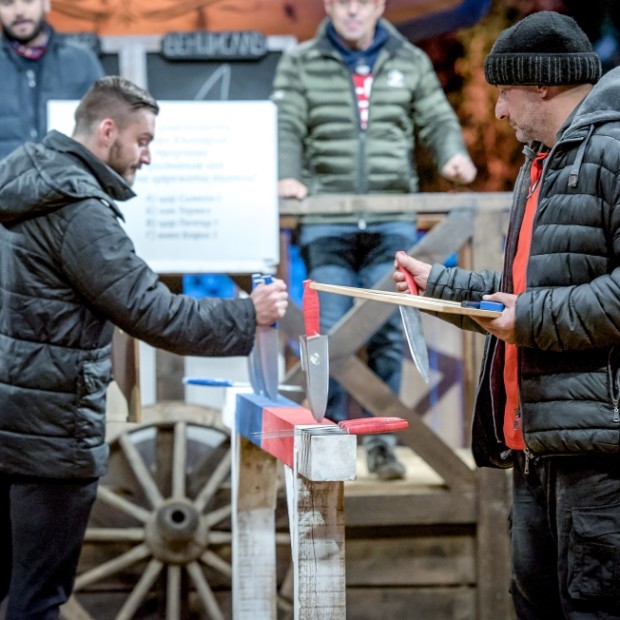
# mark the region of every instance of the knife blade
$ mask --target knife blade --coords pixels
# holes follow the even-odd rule
[[[279,346],[277,322],[267,326],[259,326],[257,329],[255,345],[249,357],[249,371],[251,384],[255,392],[267,396],[272,400],[277,400],[279,379],[278,366]],[[261,284],[270,284],[273,280],[272,275],[252,274],[252,289]]]
[[[421,376],[426,383],[430,382],[428,352],[425,340],[420,311],[416,308],[400,305],[399,308],[406,338],[408,343],[412,358]],[[419,295],[419,290],[412,274],[401,266],[398,267],[404,276],[410,293],[414,295]]]
[[[300,360],[302,369],[305,375],[306,385],[306,395],[311,412],[316,421],[320,423],[325,415],[327,404],[329,381],[329,356],[327,335],[320,335],[319,302],[318,292],[309,287],[310,280],[305,280],[303,284],[302,309],[306,334],[305,336],[300,336]]]

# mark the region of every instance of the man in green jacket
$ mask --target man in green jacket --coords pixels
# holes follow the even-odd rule
[[[309,194],[403,194],[419,190],[413,155],[416,137],[428,148],[443,176],[457,183],[471,183],[477,172],[466,150],[458,120],[442,90],[429,58],[382,18],[386,0],[324,0],[328,18],[321,25],[316,36],[282,57],[274,81],[273,100],[278,104],[280,197],[303,199]],[[305,216],[300,223],[299,241],[309,277],[320,282],[369,288],[390,271],[395,251],[412,247],[417,239],[417,228],[409,213],[355,213]],[[400,391],[403,343],[399,314],[395,313],[367,343],[368,365],[397,395]],[[374,435],[365,438],[369,470],[382,479],[403,478],[406,470],[394,455],[394,436]],[[345,296],[327,295],[321,296],[321,330],[330,330],[351,307],[351,300]],[[326,417],[339,422],[348,417],[347,394],[332,380]]]

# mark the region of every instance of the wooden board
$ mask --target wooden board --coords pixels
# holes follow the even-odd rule
[[[309,284],[310,288],[320,291],[348,296],[397,305],[408,306],[437,313],[454,314],[490,319],[500,317],[502,312],[464,307],[458,302],[396,292],[387,292],[377,290],[319,283],[314,281]]]

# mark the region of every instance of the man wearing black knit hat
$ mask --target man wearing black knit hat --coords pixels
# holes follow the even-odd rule
[[[501,33],[484,63],[487,82],[500,87],[495,116],[508,121],[524,146],[525,162],[516,182],[502,273],[474,272],[424,263],[399,253],[395,261],[409,270],[427,296],[454,299],[484,299],[502,302],[506,306],[500,318],[460,324],[463,328],[487,332],[485,354],[473,419],[472,449],[478,466],[513,468],[513,497],[511,537],[513,552],[513,576],[511,590],[518,618],[527,620],[620,618],[620,72],[618,67],[600,78],[601,64],[586,36],[571,17],[552,12],[538,12]],[[404,290],[403,276],[396,270],[393,276],[399,290]]]

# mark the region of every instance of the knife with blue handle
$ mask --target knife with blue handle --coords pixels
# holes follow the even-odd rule
[[[249,366],[250,380],[255,393],[264,395],[273,400],[277,400],[279,379],[278,366],[279,349],[278,328],[277,323],[267,326],[258,326],[256,336],[255,345],[249,357]],[[252,274],[252,289],[262,284],[271,284],[273,280],[272,275]]]

